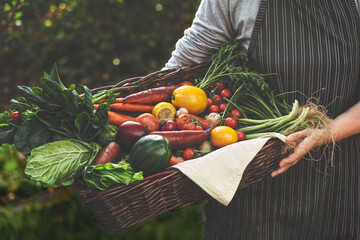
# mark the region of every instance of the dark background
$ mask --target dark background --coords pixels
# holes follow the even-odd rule
[[[10,98],[17,98],[16,86],[21,85],[37,85],[44,72],[49,72],[56,62],[62,82],[68,87],[71,83],[84,84],[90,88],[114,84],[129,77],[142,76],[161,69],[169,58],[177,40],[182,36],[185,29],[190,26],[200,0],[66,0],[16,0],[8,1],[0,0],[0,112],[8,110]],[[11,145],[3,145],[0,149],[0,240],[37,239],[98,239],[200,239],[202,232],[202,218],[200,205],[169,213],[149,221],[123,233],[113,234],[106,232],[90,217],[89,213],[70,190],[65,189],[58,191],[32,183],[23,178],[23,171],[26,161]]]

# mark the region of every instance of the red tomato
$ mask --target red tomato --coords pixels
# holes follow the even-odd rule
[[[168,165],[168,166],[172,166],[185,161],[184,160],[182,157],[177,157],[173,155],[172,156]]]
[[[209,106],[209,112],[214,113],[218,113],[220,111],[220,107],[216,105],[213,105]]]
[[[222,113],[225,109],[227,105],[227,103],[222,103],[219,108],[220,108],[220,110]]]
[[[189,119],[188,117],[184,116],[177,118],[176,122],[177,124],[177,128],[181,130],[195,130],[196,128],[196,127],[195,123],[190,120]]]
[[[238,141],[242,141],[246,139],[246,135],[240,130],[235,130],[238,136]]]
[[[199,125],[196,125],[195,130],[203,130],[203,127]]]
[[[219,92],[220,91],[226,88],[225,84],[221,82],[217,82],[216,84],[216,88]]]
[[[220,104],[222,101],[222,96],[218,94],[215,94],[214,98],[214,102]]]
[[[207,98],[207,105],[208,107],[214,104],[214,100],[210,98]]]
[[[11,112],[10,118],[13,119],[20,119],[21,117],[21,113],[19,112],[13,112],[12,114]]]
[[[232,93],[233,92],[229,89],[223,89],[220,94],[221,96],[229,99],[230,97],[231,99]]]
[[[190,147],[189,147],[185,149],[184,149],[183,153],[183,157],[186,161],[187,160],[194,158],[194,149]]]
[[[173,120],[167,120],[163,126],[161,126],[161,130],[164,131],[172,131],[177,130],[177,123]]]
[[[153,131],[157,131],[160,127],[161,123],[161,120],[152,114],[150,113],[144,113],[140,115],[136,118],[136,121],[147,127],[148,127],[151,132]]]
[[[231,127],[231,128],[235,128],[237,125],[237,120],[233,117],[227,117],[225,120],[225,125]]]
[[[242,117],[241,113],[237,108],[236,110],[235,108],[231,110],[230,113],[232,115],[237,118],[241,118]]]
[[[183,81],[185,82],[180,83],[180,86],[193,86],[193,83],[188,81]]]

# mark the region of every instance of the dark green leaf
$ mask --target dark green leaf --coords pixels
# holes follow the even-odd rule
[[[15,145],[16,149],[23,153],[23,154],[28,155],[31,151],[32,149],[40,146],[48,142],[50,138],[51,133],[46,127],[43,123],[42,123],[36,118],[30,118],[23,122],[23,123],[18,129],[14,137]]]
[[[62,90],[65,90],[66,88],[61,81],[59,76],[57,66],[55,62],[53,69],[51,71],[50,75],[50,79],[51,79],[57,83],[58,83]]]
[[[7,125],[0,125],[0,146],[5,143],[12,144],[14,143],[14,138],[17,128]]]
[[[100,104],[95,113],[93,116],[92,124],[94,128],[100,128],[108,123],[109,118],[108,116],[108,112],[110,108],[108,104]]]
[[[90,126],[91,128],[90,120],[90,116],[89,114],[85,112],[80,112],[76,117],[75,121],[75,125],[78,131],[78,134],[81,135],[86,135],[86,133],[88,133]]]
[[[53,129],[60,129],[62,124],[62,119],[58,118],[55,113],[53,113],[43,110],[41,110],[36,113],[37,118],[48,128]]]
[[[95,109],[94,108],[92,102],[92,94],[89,88],[85,86],[83,86],[85,93],[84,100],[83,98],[84,107],[85,107],[84,111],[91,112]]]
[[[51,79],[47,78],[41,78],[40,80],[40,84],[42,88],[44,94],[52,98],[53,98],[54,101],[59,100],[58,97],[61,94],[62,90],[61,86],[58,83]]]
[[[79,110],[79,102],[80,98],[76,95],[73,94],[75,93],[71,90],[64,90],[60,96],[62,100],[62,104],[64,109],[67,113],[71,115],[75,115],[78,114]]]
[[[25,98],[21,97],[17,99],[18,100],[12,99],[10,101],[10,108],[18,111],[23,112],[27,110],[33,109],[32,105],[27,102]]]
[[[25,99],[29,101],[35,105],[39,106],[41,108],[51,111],[57,111],[62,108],[61,107],[60,105],[49,102],[49,100],[45,97],[42,94],[41,96],[37,90],[36,91],[37,88],[32,88],[25,86],[18,86],[18,89],[21,94]],[[35,89],[36,92],[33,91],[33,89]]]

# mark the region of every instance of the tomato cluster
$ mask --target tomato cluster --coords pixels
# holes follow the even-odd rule
[[[224,98],[229,99],[231,98],[233,93],[232,92],[225,84],[221,82],[217,82],[215,88],[214,93],[215,93],[212,98],[208,98],[208,111],[211,113],[219,113],[224,112],[227,106],[227,102],[224,102]],[[242,117],[241,113],[238,109],[234,108],[230,110],[230,116],[225,119],[225,125],[230,127],[232,128],[236,128],[237,124],[237,119],[238,119]]]

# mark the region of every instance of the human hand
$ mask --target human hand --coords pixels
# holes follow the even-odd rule
[[[279,169],[272,172],[271,176],[274,177],[283,173],[295,164],[314,148],[323,144],[329,141],[330,137],[329,131],[326,129],[313,129],[309,128],[304,130],[290,134],[286,139],[286,143],[292,143],[296,144],[294,150],[290,155],[283,159],[279,163]]]

